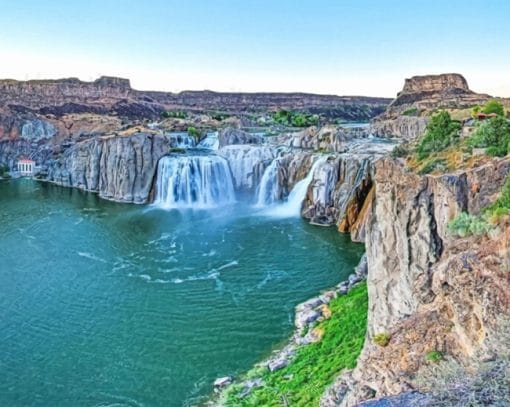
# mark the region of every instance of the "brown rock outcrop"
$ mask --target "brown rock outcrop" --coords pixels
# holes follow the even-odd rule
[[[469,89],[466,79],[462,75],[452,73],[436,75],[416,76],[405,80],[404,88],[390,104],[384,113],[372,120],[371,125],[371,132],[375,135],[400,137],[406,139],[413,139],[420,136],[424,132],[430,112],[437,108],[450,109],[462,109],[469,108],[475,105],[484,103],[491,97],[488,95],[475,93]]]
[[[366,240],[369,271],[368,276],[369,308],[367,338],[356,369],[341,376],[324,398],[322,406],[334,405],[351,406],[367,398],[397,394],[416,388],[415,375],[426,364],[425,355],[429,352],[438,351],[461,360],[467,359],[484,345],[485,338],[495,329],[495,315],[510,315],[510,280],[507,272],[502,272],[502,265],[509,261],[508,244],[510,237],[510,226],[506,225],[502,235],[496,238],[471,238],[455,242],[447,232],[447,223],[462,210],[477,213],[495,199],[510,170],[510,159],[494,160],[480,167],[441,176],[421,176],[408,172],[396,161],[386,158],[375,163],[375,195]],[[391,338],[387,347],[374,345],[372,339],[378,333],[388,334]]]

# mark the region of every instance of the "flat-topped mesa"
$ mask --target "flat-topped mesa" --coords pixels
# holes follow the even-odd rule
[[[416,76],[406,79],[403,90],[397,94],[397,98],[392,102],[388,108],[390,110],[399,106],[403,106],[415,103],[421,104],[423,108],[429,108],[436,104],[441,104],[449,105],[453,107],[472,103],[471,99],[479,100],[481,96],[486,95],[479,95],[469,89],[467,81],[462,75],[453,73],[448,74]]]
[[[395,136],[407,139],[414,139],[420,136],[424,131],[430,114],[437,109],[461,110],[470,108],[475,105],[485,103],[490,97],[489,95],[479,94],[470,90],[467,81],[462,75],[454,73],[446,73],[448,74],[417,76],[406,79],[403,89],[398,93],[396,98],[392,101],[384,113],[374,118],[371,124],[372,133],[379,136]]]
[[[452,90],[453,91],[459,90],[464,91],[471,92],[469,88],[466,80],[462,75],[454,73],[450,73],[448,74],[416,76],[405,79],[404,89],[398,94],[426,91],[433,91],[440,92]]]

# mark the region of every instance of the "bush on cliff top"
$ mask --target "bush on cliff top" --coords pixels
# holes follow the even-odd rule
[[[485,209],[486,215],[493,218],[497,221],[500,217],[510,213],[510,174],[506,180],[502,188],[500,197],[491,205]]]
[[[510,124],[507,119],[498,116],[485,121],[480,124],[469,141],[469,144],[474,147],[482,148],[486,148],[487,154],[493,156],[506,156],[510,151]]]
[[[477,216],[472,215],[465,212],[462,212],[452,220],[448,224],[448,231],[452,234],[460,237],[464,237],[472,235],[479,236],[487,233],[493,228],[484,218]]]
[[[427,126],[426,131],[417,148],[417,155],[419,160],[422,160],[426,158],[432,153],[444,150],[453,144],[458,140],[461,127],[461,123],[452,119],[450,115],[447,111],[442,111],[432,116]]]
[[[492,99],[492,100],[487,101],[485,105],[481,108],[481,112],[487,114],[496,114],[499,116],[505,116],[505,110],[503,105],[496,100]]]
[[[240,396],[241,388],[234,386],[227,390],[225,405],[230,406],[271,406],[278,407],[282,405],[301,407],[317,406],[322,395],[326,388],[343,369],[350,369],[355,367],[357,358],[362,348],[365,336],[368,304],[366,283],[362,283],[344,296],[340,296],[330,302],[330,307],[332,314],[331,318],[318,324],[318,328],[323,329],[324,334],[320,342],[306,345],[298,349],[295,357],[288,366],[272,373],[265,369],[261,379],[265,382],[264,387],[254,389],[245,399]],[[249,372],[247,377],[254,377]],[[260,374],[260,368],[255,368]]]

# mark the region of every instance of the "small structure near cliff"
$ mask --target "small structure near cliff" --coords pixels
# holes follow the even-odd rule
[[[34,170],[35,166],[35,161],[32,160],[28,158],[22,157],[22,158],[18,160],[17,166],[18,170],[22,177],[23,176],[29,176],[33,175]]]

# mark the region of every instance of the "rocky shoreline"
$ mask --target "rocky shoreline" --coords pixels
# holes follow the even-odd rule
[[[298,348],[321,340],[320,333],[313,329],[317,323],[330,318],[331,314],[328,305],[336,296],[346,295],[355,287],[366,279],[368,271],[368,267],[366,254],[364,254],[359,263],[345,281],[340,283],[332,289],[326,290],[319,295],[308,300],[296,306],[294,322],[295,329],[287,344],[282,349],[274,351],[272,355],[267,359],[257,364],[257,366],[265,368],[271,372],[279,370],[291,363]],[[264,386],[263,378],[257,377],[238,382],[232,375],[218,378],[214,382],[214,391],[216,394],[206,405],[213,406],[218,405],[222,405],[222,396],[229,387],[234,384],[242,386],[241,397],[245,397],[249,395],[253,389]]]

